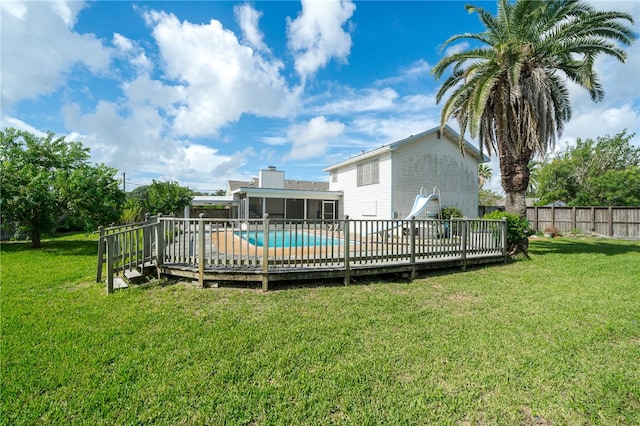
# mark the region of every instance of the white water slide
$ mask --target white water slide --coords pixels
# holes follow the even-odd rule
[[[441,218],[440,194],[438,188],[434,187],[433,193],[429,195],[424,194],[424,187],[416,197],[411,211],[404,220],[410,220],[414,217],[417,217],[426,210],[429,217],[434,219],[433,215],[436,214],[435,218]],[[436,206],[429,206],[431,202]]]
[[[422,213],[426,212],[428,219],[437,219],[442,218],[440,200],[440,193],[437,187],[434,187],[432,194],[426,195],[426,190],[422,187],[420,193],[416,197],[413,206],[409,214],[405,217],[404,221],[411,220],[415,217],[416,218]],[[384,228],[373,232],[370,234],[376,234],[387,233],[400,230],[404,232],[405,230],[402,223]]]

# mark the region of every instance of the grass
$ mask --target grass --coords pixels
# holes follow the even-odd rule
[[[46,241],[42,250],[31,250],[24,244],[1,245],[1,424],[77,423],[88,424],[425,424],[640,424],[640,248],[639,243],[583,239],[534,240],[530,247],[531,260],[459,272],[447,271],[422,276],[411,283],[383,278],[350,286],[291,286],[266,293],[257,290],[232,288],[202,289],[187,283],[149,283],[107,296],[103,285],[92,283],[95,266],[95,241],[69,238]]]

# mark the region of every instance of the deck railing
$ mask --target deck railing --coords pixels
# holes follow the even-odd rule
[[[97,280],[101,279],[102,263],[107,263],[107,290],[113,292],[113,275],[151,263],[158,268],[165,267],[190,269],[202,285],[206,275],[232,272],[262,274],[263,290],[267,290],[269,274],[315,270],[339,270],[344,272],[345,282],[349,282],[352,270],[388,266],[410,265],[413,278],[417,265],[434,262],[457,260],[465,270],[468,258],[506,256],[506,220],[460,219],[439,220],[435,219],[413,220],[335,220],[237,219],[181,218],[158,216],[132,226],[102,229],[100,238]]]
[[[106,277],[107,289],[109,293],[113,292],[113,277],[122,274],[129,270],[136,270],[147,265],[155,265],[157,252],[156,247],[156,232],[158,225],[157,217],[147,216],[143,222],[105,228],[101,226],[98,231],[100,235],[98,242],[98,256],[96,272],[96,282],[101,282],[103,269],[106,264]]]

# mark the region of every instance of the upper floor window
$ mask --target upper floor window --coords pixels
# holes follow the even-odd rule
[[[337,170],[331,170],[331,182],[335,183],[336,182],[338,181],[338,174]]]
[[[379,161],[377,158],[364,162],[357,164],[357,186],[363,186],[368,185],[375,184],[379,183]]]

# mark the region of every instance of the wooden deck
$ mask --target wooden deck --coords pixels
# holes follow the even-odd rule
[[[147,222],[137,232],[134,227],[105,236],[105,246],[116,255],[107,257],[107,264],[111,263],[109,276],[137,262],[140,252],[146,253],[145,262],[154,264],[160,276],[173,276],[198,280],[203,287],[208,282],[223,282],[232,281],[261,283],[262,290],[267,291],[270,281],[315,280],[340,278],[348,285],[353,277],[394,273],[406,273],[412,280],[420,270],[460,267],[463,271],[468,266],[506,261],[506,222],[471,219],[454,219],[447,221],[367,221],[345,220],[328,222],[310,221],[261,220],[185,219],[158,217],[155,222]],[[307,245],[299,246],[299,241],[282,243],[288,239],[307,239]]]

